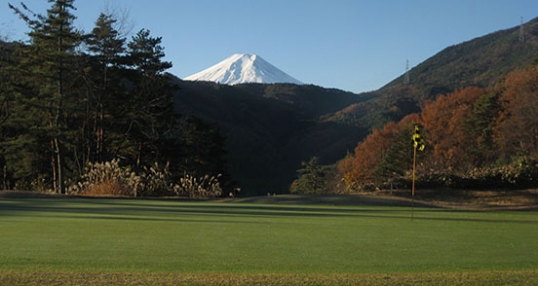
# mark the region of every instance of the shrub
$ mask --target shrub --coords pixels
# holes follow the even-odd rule
[[[488,168],[476,169],[469,173],[469,177],[480,182],[482,185],[489,186],[515,188],[534,188],[538,186],[538,159],[522,157],[515,160],[510,164],[492,168]]]
[[[180,180],[179,184],[174,185],[174,192],[179,196],[186,196],[190,198],[199,198],[218,197],[222,195],[222,189],[218,180],[221,175],[213,176],[206,175],[198,178],[188,174],[185,174]]]
[[[319,194],[327,192],[327,178],[328,167],[319,165],[317,157],[312,157],[308,163],[304,161],[300,164],[304,167],[297,171],[299,174],[299,178],[293,182],[290,188],[290,193],[307,194]]]
[[[79,182],[69,188],[68,192],[72,194],[78,194],[94,196],[163,196],[173,195],[182,196],[192,198],[211,198],[221,196],[223,192],[218,179],[222,176],[221,175],[215,176],[206,175],[198,178],[188,174],[179,179],[179,183],[174,183],[168,165],[161,168],[156,162],[151,168],[144,167],[139,174],[135,173],[124,167],[120,167],[120,159],[115,159],[109,162],[99,163],[89,163]]]
[[[77,184],[70,187],[68,191],[70,193],[87,195],[102,196],[106,195],[115,196],[123,196],[136,195],[141,185],[141,177],[137,176],[135,172],[131,172],[130,170],[119,166],[120,159],[113,159],[113,161],[101,163],[89,163],[85,170],[85,173],[81,176],[81,180]]]
[[[139,191],[141,195],[146,196],[164,196],[173,195],[174,184],[172,182],[171,175],[168,164],[161,168],[157,162],[151,168],[144,167],[143,171],[140,175],[141,179],[141,185]]]

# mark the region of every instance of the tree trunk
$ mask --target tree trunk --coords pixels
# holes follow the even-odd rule
[[[53,153],[51,156],[51,163],[52,177],[53,191],[56,193],[58,193],[59,188],[58,187],[58,182],[57,169],[58,165],[56,163],[57,158]],[[54,141],[55,140],[51,140],[51,150],[55,150]]]
[[[65,190],[63,182],[63,168],[61,151],[60,144],[58,138],[55,138],[54,141],[56,157],[57,173],[57,190],[56,192],[60,194],[65,194]]]

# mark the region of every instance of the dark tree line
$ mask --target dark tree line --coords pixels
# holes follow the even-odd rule
[[[128,41],[115,27],[116,21],[113,15],[100,14],[91,33],[85,33],[74,28],[74,0],[47,0],[52,4],[45,15],[37,14],[21,3],[21,7],[8,5],[29,27],[29,41],[9,44],[0,42],[0,159],[3,187],[21,189],[51,189],[58,193],[65,193],[66,188],[80,177],[88,163],[121,159],[123,163],[137,169],[157,163],[168,165],[173,174],[223,175],[221,180],[228,180],[224,158],[224,138],[212,127],[194,118],[182,118],[174,111],[172,97],[175,90],[171,76],[165,72],[173,65],[164,60],[164,50],[161,38],[152,36],[149,30],[142,29]]]

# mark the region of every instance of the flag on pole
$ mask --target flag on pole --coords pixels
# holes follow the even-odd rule
[[[414,148],[413,155],[413,161],[412,182],[412,208],[411,217],[413,221],[414,213],[414,199],[415,191],[416,169],[416,164],[417,150],[422,151],[424,151],[425,147],[424,139],[423,138],[421,134],[420,125],[415,123],[414,128],[414,133],[412,136],[413,144]]]
[[[416,124],[415,125],[415,131],[412,137],[414,148],[418,149],[420,151],[424,151],[425,147],[424,140],[421,134],[420,125]]]

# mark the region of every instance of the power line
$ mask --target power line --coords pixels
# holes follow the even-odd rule
[[[404,77],[404,85],[408,85],[410,83],[409,66],[409,61],[407,58],[406,63],[406,71]]]
[[[521,24],[519,26],[519,41],[523,43],[525,42],[525,29],[523,23],[523,17],[521,17]]]

